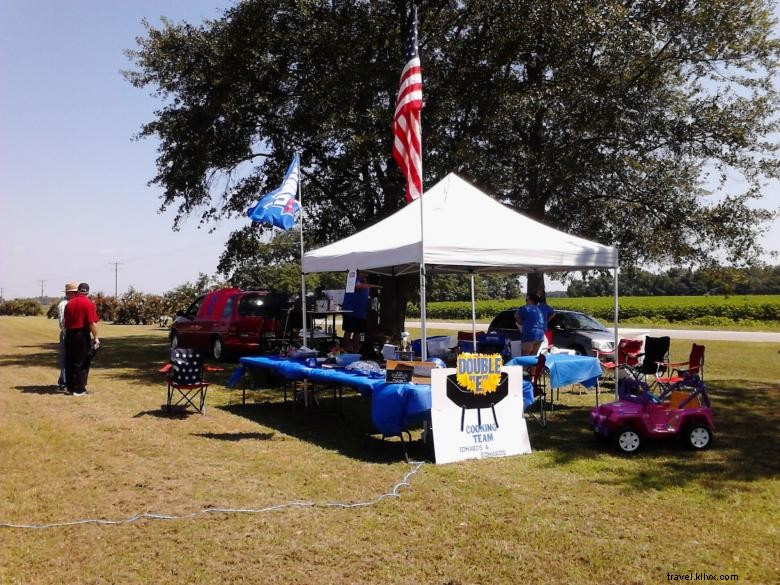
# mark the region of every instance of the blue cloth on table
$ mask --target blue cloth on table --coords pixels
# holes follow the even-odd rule
[[[383,378],[375,378],[339,369],[308,367],[301,363],[280,357],[258,356],[241,358],[239,368],[256,367],[269,369],[289,380],[301,380],[306,379],[313,382],[325,384],[342,384],[353,388],[363,395],[371,397],[371,418],[378,431],[387,436],[396,436],[411,425],[418,423],[430,416],[431,402],[431,385],[410,383],[404,384],[387,384]],[[231,382],[236,377],[237,369],[231,377]],[[241,377],[239,373],[235,383]]]
[[[522,393],[524,409],[528,408],[534,401],[533,387],[532,383],[528,380],[523,379]]]
[[[573,384],[579,383],[588,388],[594,387],[602,373],[601,365],[598,359],[593,357],[561,354],[549,354],[545,356],[546,360],[545,364],[550,376],[550,388],[557,388]],[[537,356],[521,356],[510,359],[505,365],[529,367],[535,366],[537,362]]]

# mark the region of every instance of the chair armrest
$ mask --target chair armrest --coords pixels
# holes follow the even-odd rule
[[[205,366],[204,369],[207,371],[211,372],[224,371],[224,368],[220,367],[209,366]]]
[[[660,365],[664,365],[663,366],[672,368],[689,365],[689,364],[688,360],[684,362],[656,362]]]
[[[159,372],[164,373],[168,373],[172,366],[173,365],[169,363],[167,364],[158,370]]]

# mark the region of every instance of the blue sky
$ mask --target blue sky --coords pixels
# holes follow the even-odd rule
[[[122,51],[135,47],[135,37],[143,34],[142,17],[158,24],[160,16],[193,22],[218,16],[232,1],[211,0],[0,0],[0,203],[0,287],[5,298],[39,296],[42,280],[44,294],[57,295],[69,280],[90,282],[93,291],[115,292],[115,262],[121,262],[117,276],[120,295],[130,286],[148,293],[161,293],[196,277],[201,272],[213,274],[228,233],[247,222],[243,219],[221,222],[213,233],[198,227],[196,218],[185,222],[179,232],[172,232],[172,213],[158,214],[159,190],[146,185],[155,172],[155,141],[132,141],[142,123],[151,120],[158,101],[130,85],[120,73],[131,65]],[[763,205],[780,208],[780,185],[771,185]],[[780,219],[765,241],[770,249],[780,249]]]

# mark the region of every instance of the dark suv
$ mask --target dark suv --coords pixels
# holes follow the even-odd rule
[[[586,314],[578,312],[557,309],[549,325],[553,335],[553,345],[558,348],[574,350],[579,355],[595,356],[597,351],[612,351],[614,347],[614,334],[594,318]],[[516,323],[515,314],[516,310],[505,310],[497,314],[491,322],[488,328],[488,334],[495,333],[509,340],[519,340],[521,335]]]
[[[171,327],[170,336],[171,348],[182,347],[201,349],[210,353],[213,358],[219,360],[229,355],[245,355],[260,352],[266,343],[282,337],[286,307],[279,297],[270,294],[266,291],[243,291],[233,288],[214,291],[198,297],[185,311],[179,312]]]

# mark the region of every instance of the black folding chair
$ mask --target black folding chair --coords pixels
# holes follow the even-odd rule
[[[648,337],[645,338],[644,351],[636,356],[642,360],[637,366],[625,366],[635,379],[643,381],[647,383],[647,376],[651,375],[655,377],[659,376],[664,371],[663,363],[668,361],[668,357],[670,345],[670,337],[666,336],[658,337]]]
[[[178,406],[190,406],[200,413],[205,415],[205,403],[207,390],[209,385],[204,378],[204,369],[210,371],[218,371],[222,368],[205,367],[202,355],[200,351],[192,349],[176,348],[171,351],[170,362],[159,371],[168,374],[167,398],[165,410],[169,411]]]

